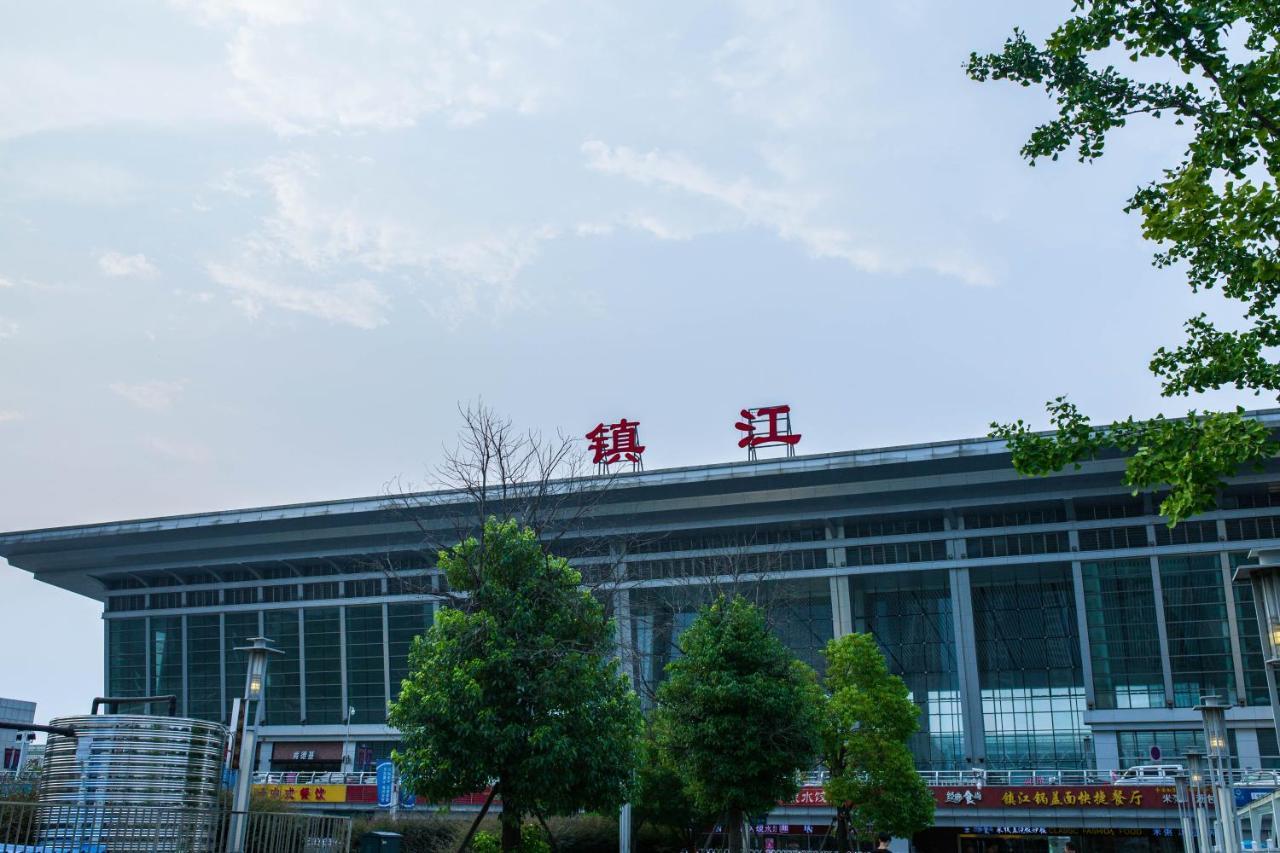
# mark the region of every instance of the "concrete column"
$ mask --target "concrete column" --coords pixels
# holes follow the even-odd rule
[[[390,679],[389,643],[389,617],[388,604],[384,602],[381,607],[383,661],[384,685],[384,693],[385,705],[389,712],[392,694]]]
[[[1095,705],[1095,693],[1087,616],[1082,574],[1082,566],[1079,560],[1071,563],[1077,626],[1082,664],[1082,672],[1085,688],[1086,706],[1092,709]]]
[[[1165,611],[1158,557],[1151,556],[1150,561],[1158,636],[1161,658],[1166,706],[1173,707],[1174,701],[1173,679],[1170,656],[1170,650],[1165,615]],[[1152,528],[1148,525],[1148,532],[1150,536]]]
[[[306,646],[304,608],[300,607],[297,611],[297,619],[298,623],[297,630],[299,641],[298,645],[299,655],[299,696],[300,720],[305,724],[307,720],[306,689],[306,659],[305,644]]]
[[[1240,633],[1241,627],[1238,623],[1236,603],[1229,553],[1221,552],[1219,556],[1222,574],[1226,609],[1234,670],[1236,697],[1234,704],[1245,705],[1245,680]],[[1256,626],[1244,626],[1248,629]],[[1229,696],[1223,699],[1229,701]]]
[[[1092,733],[1093,737],[1097,769],[1101,771],[1121,770],[1117,733],[1114,731],[1094,729]]]
[[[183,614],[180,619],[181,625],[180,631],[182,640],[181,644],[182,654],[181,660],[182,682],[182,694],[180,702],[180,713],[184,716],[190,716],[188,708],[189,687],[188,668],[188,646],[187,615]]]
[[[1261,769],[1262,758],[1256,729],[1250,728],[1233,728],[1236,741],[1236,755],[1241,769]]]
[[[971,592],[968,569],[948,569],[950,585],[957,668],[957,680],[960,696],[966,758],[975,766],[980,767],[985,764],[985,730],[977,661]]]

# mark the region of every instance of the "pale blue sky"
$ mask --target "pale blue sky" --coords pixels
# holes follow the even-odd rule
[[[111,3],[26,3],[6,9],[0,52],[0,530],[377,493],[394,476],[418,477],[456,428],[455,401],[479,396],[525,425],[580,434],[602,419],[638,418],[650,468],[739,459],[733,420],[742,405],[790,402],[803,453],[983,435],[990,420],[1039,416],[1043,400],[1066,391],[1099,418],[1185,409],[1162,402],[1144,364],[1200,306],[1173,273],[1153,270],[1136,220],[1120,211],[1131,189],[1177,158],[1174,129],[1135,125],[1099,164],[1023,164],[1016,152],[1035,121],[1052,113],[1043,93],[967,80],[961,67],[969,49],[996,49],[1015,23],[1041,36],[1070,2],[716,3],[343,3],[336,0],[135,0]],[[41,717],[83,711],[102,683],[100,606],[0,568],[0,693],[39,701]]]

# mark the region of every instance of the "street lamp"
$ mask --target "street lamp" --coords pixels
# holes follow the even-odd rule
[[[1236,818],[1234,795],[1230,781],[1230,754],[1225,716],[1227,708],[1218,696],[1204,696],[1195,710],[1201,713],[1208,758],[1208,775],[1215,797],[1215,814],[1220,830],[1219,840],[1223,851],[1238,851],[1240,835]]]
[[[1209,820],[1207,812],[1207,798],[1204,793],[1205,782],[1204,767],[1204,754],[1194,749],[1185,751],[1188,770],[1187,780],[1196,833],[1199,844],[1200,853],[1212,853],[1209,837]]]
[[[251,645],[232,649],[238,652],[242,651],[248,654],[244,699],[242,703],[241,744],[229,829],[228,848],[229,853],[243,853],[248,823],[248,814],[258,727],[261,725],[269,655],[284,653],[270,646],[271,640],[263,637],[248,638]]]
[[[1193,800],[1190,790],[1188,775],[1184,773],[1179,773],[1174,776],[1175,788],[1175,796],[1178,812],[1184,853],[1196,853],[1196,844],[1193,827]]]
[[[1256,549],[1249,552],[1250,559],[1258,562],[1237,567],[1234,577],[1235,581],[1249,580],[1251,586],[1264,660],[1264,667],[1274,725],[1280,739],[1280,695],[1277,690],[1276,668],[1280,665],[1280,549]]]

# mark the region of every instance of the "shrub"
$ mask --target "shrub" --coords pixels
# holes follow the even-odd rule
[[[454,853],[468,823],[462,821],[433,815],[427,816],[402,817],[394,822],[384,814],[356,817],[352,825],[351,849],[354,853],[359,850],[360,837],[371,831],[395,832],[402,836],[402,853]]]

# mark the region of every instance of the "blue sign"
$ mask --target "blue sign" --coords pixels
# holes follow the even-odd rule
[[[1254,801],[1262,798],[1273,793],[1276,789],[1269,787],[1241,787],[1233,788],[1235,801],[1237,808],[1243,807]]]
[[[413,809],[416,804],[416,794],[406,789],[402,786],[399,792],[399,804],[400,808],[409,809]]]
[[[388,809],[392,804],[395,769],[392,761],[383,761],[376,766],[377,806]]]

